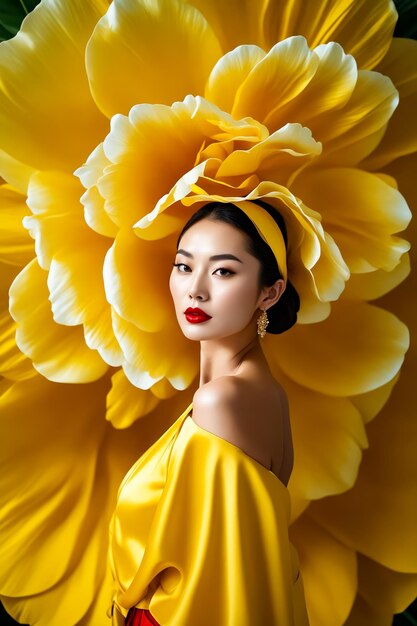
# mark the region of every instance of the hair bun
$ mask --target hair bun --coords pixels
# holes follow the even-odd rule
[[[300,299],[298,293],[290,281],[287,281],[286,288],[278,302],[267,310],[267,314],[269,322],[266,331],[267,333],[276,334],[282,333],[291,328],[297,322],[297,316],[300,306]]]

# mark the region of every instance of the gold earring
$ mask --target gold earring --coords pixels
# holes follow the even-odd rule
[[[266,328],[269,323],[269,322],[266,311],[264,309],[259,317],[258,316],[257,323],[257,331],[259,336],[262,340],[266,333]]]

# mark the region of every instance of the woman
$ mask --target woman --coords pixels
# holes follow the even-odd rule
[[[280,334],[295,323],[299,306],[299,296],[287,278],[285,224],[276,211],[261,201],[232,204],[210,203],[202,206],[186,223],[178,239],[176,257],[170,279],[170,288],[179,325],[186,338],[200,342],[200,384],[189,407],[151,448],[135,464],[122,483],[111,529],[111,562],[117,589],[113,614],[128,625],[159,624],[166,626],[207,626],[221,623],[230,626],[304,626],[308,624],[297,554],[288,539],[289,505],[288,482],[294,461],[288,406],[285,393],[270,371],[260,343],[266,331]]]

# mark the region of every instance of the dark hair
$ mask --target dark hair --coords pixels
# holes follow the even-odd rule
[[[247,250],[250,254],[259,260],[261,264],[261,269],[259,279],[259,287],[272,286],[278,279],[282,278],[275,256],[269,246],[263,239],[255,226],[248,216],[235,205],[231,203],[210,202],[199,208],[185,224],[177,240],[177,248],[183,235],[192,225],[205,218],[217,221],[222,221],[233,226],[246,234],[248,243]],[[300,302],[299,296],[296,290],[289,280],[287,280],[286,289],[276,304],[269,308],[267,312],[269,323],[267,327],[267,332],[273,334],[282,333],[290,328],[296,323]],[[271,215],[281,230],[285,243],[287,247],[287,234],[284,220],[278,212],[262,200],[251,200],[260,206]]]

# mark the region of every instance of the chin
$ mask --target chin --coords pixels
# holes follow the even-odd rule
[[[194,332],[184,331],[183,329],[183,333],[186,338],[192,341],[202,341],[207,340],[213,338],[213,337],[206,335],[208,334],[201,331],[199,332]]]
[[[212,319],[207,326],[203,323],[193,325],[186,322],[186,325],[183,324],[183,320],[181,320],[180,327],[184,336],[192,341],[204,341],[225,339],[234,336],[236,336],[245,331],[249,324],[244,324],[234,327],[229,328],[227,327],[217,328],[213,327],[213,323]]]

